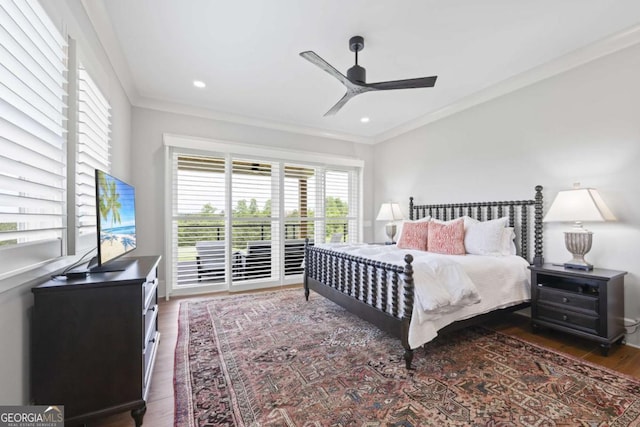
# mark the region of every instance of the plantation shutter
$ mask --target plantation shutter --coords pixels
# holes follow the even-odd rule
[[[310,244],[314,245],[316,228],[314,220],[318,207],[316,196],[317,172],[315,167],[295,164],[284,164],[284,183],[283,187],[285,240],[284,257],[284,268],[285,276],[303,273],[304,245],[305,239],[309,239]]]
[[[0,246],[14,247],[13,252],[5,252],[2,273],[63,255],[62,243],[65,219],[65,158],[64,147],[65,125],[66,43],[38,2],[14,1],[2,1],[0,5],[0,109],[0,208]]]
[[[76,225],[78,237],[89,234],[96,234],[95,180],[94,176],[95,168],[110,173],[110,134],[111,130],[110,117],[110,104],[91,78],[84,67],[80,63],[78,78],[78,132],[76,176]]]
[[[326,170],[325,175],[324,207],[325,211],[325,242],[336,240],[354,243],[359,240],[358,225],[358,176],[356,172],[351,170]]]
[[[209,283],[225,283],[226,277],[226,204],[226,191],[225,158],[215,157],[173,154],[173,192],[174,196],[172,226],[172,237],[174,282],[178,288],[188,286],[201,285]]]
[[[279,197],[278,193],[279,169],[278,163],[234,158],[232,164],[231,186],[232,196],[232,246],[235,258],[234,263],[234,282],[254,279],[279,278],[280,247],[279,243],[280,225],[278,220],[279,214]]]

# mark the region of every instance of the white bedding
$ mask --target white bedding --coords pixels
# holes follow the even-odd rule
[[[530,275],[527,268],[529,264],[523,258],[516,256],[446,255],[414,250],[399,249],[394,245],[357,245],[339,244],[325,246],[329,249],[397,265],[404,266],[404,255],[411,254],[414,258],[412,264],[414,272],[415,299],[409,331],[409,343],[412,348],[417,348],[435,338],[438,330],[451,323],[491,311],[530,300]]]

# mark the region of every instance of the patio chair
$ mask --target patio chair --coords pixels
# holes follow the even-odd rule
[[[196,256],[198,280],[225,280],[225,240],[219,241],[200,241],[196,242]]]

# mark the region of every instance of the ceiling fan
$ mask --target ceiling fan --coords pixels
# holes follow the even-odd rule
[[[357,95],[370,91],[400,89],[434,87],[437,76],[400,80],[372,83],[366,83],[366,70],[358,65],[358,52],[364,49],[364,39],[360,36],[355,36],[349,39],[349,47],[351,51],[355,52],[355,65],[347,70],[347,76],[345,76],[314,52],[310,51],[300,52],[301,56],[322,69],[340,81],[347,89],[346,94],[328,111],[323,116],[328,116],[335,115],[349,100]]]

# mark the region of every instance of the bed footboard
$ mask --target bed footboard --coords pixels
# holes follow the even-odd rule
[[[408,335],[414,301],[414,290],[412,256],[408,254],[404,257],[405,266],[393,265],[309,245],[307,240],[305,244],[305,262],[304,283],[305,297],[308,302],[310,289],[342,306],[347,310],[372,323],[393,336],[400,338],[403,347],[406,367],[410,370],[413,357],[413,351],[408,344]]]

